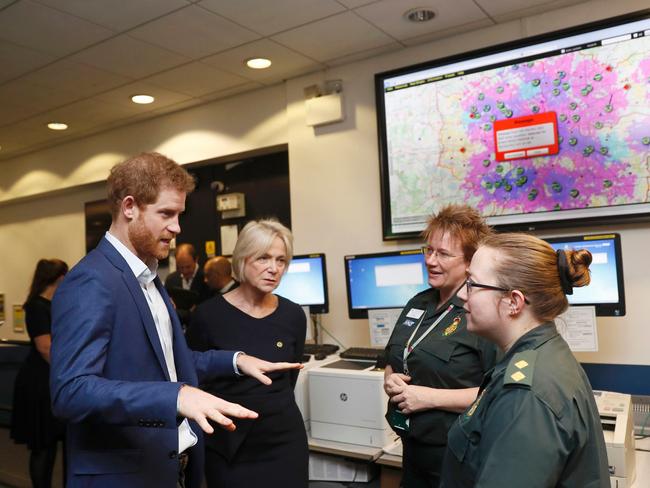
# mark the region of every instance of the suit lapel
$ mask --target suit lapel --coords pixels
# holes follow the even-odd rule
[[[172,327],[174,360],[176,369],[177,377],[179,381],[187,377],[185,373],[185,356],[186,344],[179,318],[166,290],[158,277],[156,277],[154,282],[164,301],[170,316]]]
[[[139,282],[128,264],[110,242],[108,242],[104,237],[96,249],[105,254],[109,261],[122,272],[122,278],[133,298],[144,328],[157,359],[167,381],[170,381],[170,379],[161,345],[160,340],[151,311]],[[169,314],[172,318],[172,325],[176,314]],[[164,294],[163,299],[168,302]]]

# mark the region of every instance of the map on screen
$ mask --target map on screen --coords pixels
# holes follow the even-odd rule
[[[388,234],[420,231],[431,213],[449,203],[468,203],[497,224],[515,222],[523,216],[530,222],[545,214],[551,220],[568,211],[567,217],[576,217],[575,211],[646,204],[650,203],[650,21],[646,20],[495,54],[382,78],[385,133],[383,178],[387,178],[389,214]],[[557,154],[512,153],[506,161],[495,157],[496,124],[504,120],[549,115],[557,122]]]

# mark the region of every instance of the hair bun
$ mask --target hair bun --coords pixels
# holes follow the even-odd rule
[[[569,272],[568,277],[573,287],[578,287],[587,286],[590,282],[590,272],[589,267],[592,262],[592,255],[587,249],[577,249],[579,250],[566,251],[569,267]]]

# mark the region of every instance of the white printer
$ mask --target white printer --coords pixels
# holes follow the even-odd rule
[[[299,373],[297,381],[294,390],[295,399],[303,418],[305,425],[305,429],[308,433],[310,429],[310,414],[309,399],[308,376],[308,371],[313,368],[321,366],[338,360],[338,355],[331,355],[321,360],[317,360],[311,357],[309,361],[303,364],[303,368]]]
[[[611,488],[629,488],[634,481],[636,473],[635,456],[635,444],[632,417],[631,395],[604,391],[594,391],[595,397],[604,433],[610,473]]]
[[[388,398],[383,389],[383,370],[376,370],[372,363],[358,361],[341,360],[310,369],[308,373],[311,437],[380,448],[395,439],[384,417],[386,410]]]

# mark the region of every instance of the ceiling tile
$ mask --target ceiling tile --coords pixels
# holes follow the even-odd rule
[[[131,78],[140,78],[186,63],[189,59],[180,55],[142,41],[132,38],[127,35],[122,35],[85,50],[68,59],[87,64]]]
[[[185,0],[92,0],[35,0],[40,3],[101,25],[120,32],[156,18],[188,4]]]
[[[25,106],[15,102],[11,98],[3,97],[0,92],[0,103],[2,107],[0,111],[0,134],[2,131],[2,127],[27,118],[41,111],[37,108],[26,108]]]
[[[245,84],[211,93],[201,97],[202,101],[209,101],[226,98],[241,93],[254,90],[264,86],[256,82],[249,82]]]
[[[346,10],[344,6],[333,0],[277,0],[261,2],[257,0],[243,0],[233,1],[213,0],[203,0],[198,4],[204,7],[256,32],[265,35],[269,35],[293,28]]]
[[[62,133],[50,130],[39,121],[34,120],[31,120],[16,124],[6,127],[0,128],[0,146],[2,146],[0,153],[0,159],[10,158],[16,151],[23,151],[36,145],[49,141],[54,142],[63,138]]]
[[[1,85],[0,88],[0,107],[9,106],[21,107],[24,114],[24,118],[40,113],[71,102],[75,99],[75,96],[70,94],[44,87],[22,79],[18,79]]]
[[[91,66],[66,60],[62,60],[26,75],[22,79],[47,88],[53,91],[68,93],[75,98],[84,98],[130,82],[132,79],[105,71]]]
[[[2,68],[0,71],[0,83],[13,78],[34,69],[53,61],[56,57],[4,41],[0,40],[0,65]]]
[[[202,59],[202,62],[236,74],[250,80],[264,81],[272,79],[277,80],[313,70],[325,68],[322,64],[316,62],[271,40],[263,39]],[[249,68],[244,64],[246,60],[255,57],[264,57],[272,60],[272,65],[266,69],[257,70]]]
[[[77,132],[87,130],[91,128],[117,120],[127,118],[132,115],[131,111],[119,104],[109,103],[108,102],[97,98],[92,98],[73,103],[38,116],[41,120],[48,121],[54,120],[63,122],[69,125],[69,129],[65,131],[66,135],[73,134]]]
[[[130,114],[137,114],[154,110],[164,106],[169,105],[187,100],[191,98],[190,96],[141,81],[117,88],[96,96],[98,100],[123,108]],[[141,105],[133,103],[130,99],[134,94],[147,94],[155,97],[155,102],[151,104]]]
[[[146,81],[158,86],[195,97],[201,96],[215,91],[220,90],[248,82],[248,80],[241,77],[199,62],[194,62],[189,64],[158,74],[146,79]]]
[[[338,0],[338,2],[344,5],[349,8],[355,8],[372,3],[375,3],[380,0]]]
[[[261,36],[205,9],[192,5],[128,32],[130,36],[143,40],[195,59],[199,58],[251,41]]]
[[[322,62],[369,49],[392,43],[394,40],[375,27],[351,12],[346,12],[273,36],[272,39],[289,48]]]
[[[466,32],[496,25],[489,17],[483,17],[485,18],[464,24],[446,28],[436,31],[401,40],[402,44],[409,46],[413,46],[448,37],[454,37]]]
[[[535,0],[476,0],[477,4],[494,19],[500,22],[548,11],[561,8],[566,6],[584,2],[586,0],[547,0],[543,1]]]
[[[396,41],[391,42],[393,43],[383,45],[379,47],[363,51],[358,52],[331,60],[327,62],[327,67],[338,66],[370,58],[376,56],[396,51],[403,49],[403,45]]]
[[[113,31],[97,25],[28,0],[24,0],[11,5],[0,12],[0,38],[39,51],[59,56],[65,55],[76,51],[114,35]]]
[[[419,0],[416,6],[428,8],[434,11],[436,15],[433,19],[427,22],[415,23],[407,20],[403,14],[413,6],[399,0],[383,0],[354,10],[355,12],[388,34],[400,40],[410,38],[429,33],[472,22],[486,18],[484,12],[471,0],[456,0],[452,2],[443,0]]]

